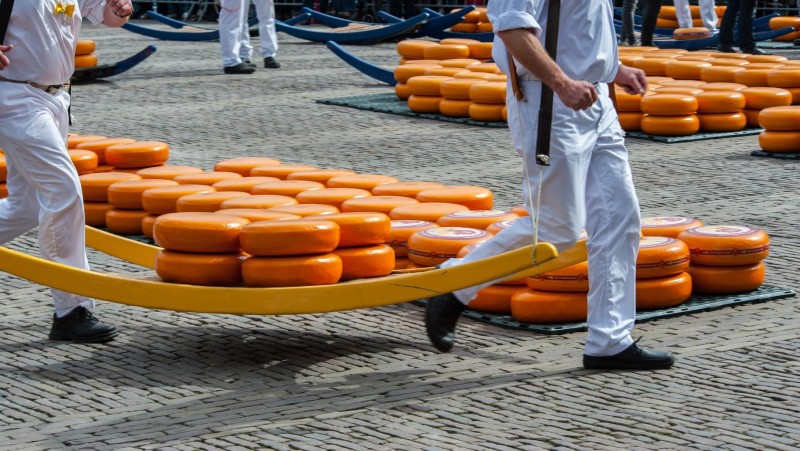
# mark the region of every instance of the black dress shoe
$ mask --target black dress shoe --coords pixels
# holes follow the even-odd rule
[[[280,63],[278,63],[274,57],[265,57],[264,60],[264,67],[267,68],[281,68]]]
[[[243,59],[242,62],[243,63],[255,69],[257,68],[257,65],[255,64],[250,60]]]
[[[617,369],[640,370],[667,369],[671,367],[674,362],[674,358],[672,354],[668,352],[651,350],[637,345],[638,339],[631,346],[616,355],[599,357],[586,355],[583,356],[583,366],[587,369]]]
[[[242,62],[234,66],[224,67],[224,74],[251,74],[255,71],[255,67]]]
[[[451,293],[447,293],[427,299],[425,317],[425,321],[427,334],[432,344],[441,352],[449,352],[452,348],[454,344],[455,332],[455,326],[461,314],[467,307],[461,302]]]
[[[102,323],[87,309],[81,306],[78,306],[66,316],[59,318],[54,315],[52,326],[49,335],[49,340],[68,340],[79,343],[102,343],[112,340],[118,333],[116,327],[112,325]]]
[[[716,50],[718,51],[716,52],[727,53],[737,53],[735,49],[733,47],[729,46],[727,46],[719,45]]]
[[[753,49],[744,50],[741,52],[754,55],[766,55],[769,53],[764,52],[757,48],[753,48]]]

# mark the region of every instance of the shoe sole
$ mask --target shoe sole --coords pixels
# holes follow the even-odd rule
[[[647,370],[668,369],[672,367],[675,361],[664,362],[640,363],[634,363],[614,361],[610,361],[588,362],[584,361],[583,365],[585,369],[610,370],[618,369],[621,370]]]
[[[101,335],[86,337],[77,337],[71,336],[67,334],[62,335],[58,334],[50,334],[48,338],[53,341],[71,341],[75,343],[104,343],[113,340],[118,334],[117,330]]]

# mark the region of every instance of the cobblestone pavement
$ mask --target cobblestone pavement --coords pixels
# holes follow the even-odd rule
[[[77,345],[46,340],[52,309],[46,289],[9,275],[0,275],[3,291],[0,349],[0,447],[4,450],[67,449],[661,449],[797,449],[800,444],[800,362],[800,314],[796,297],[638,324],[635,333],[648,346],[673,350],[678,360],[673,370],[653,372],[595,372],[580,368],[584,333],[548,336],[499,328],[463,319],[456,349],[450,354],[436,353],[423,334],[422,309],[411,304],[342,313],[271,317],[189,314],[99,303],[99,316],[120,326],[122,334],[108,345]],[[167,141],[172,147],[170,163],[211,167],[215,161],[234,156],[272,156],[285,161],[392,175],[407,180],[434,180],[452,184],[479,184],[493,188],[499,209],[517,205],[521,172],[506,130],[402,117],[314,103],[317,99],[391,91],[349,67],[320,44],[303,42],[279,33],[281,70],[260,69],[252,76],[222,75],[218,43],[162,42],[151,59],[123,75],[74,88],[75,132]],[[748,136],[669,145],[629,139],[631,161],[644,215],[690,215],[710,223],[761,226],[772,236],[773,249],[768,261],[767,284],[799,290],[797,235],[800,161],[752,157],[758,138]],[[101,63],[117,62],[154,41],[123,30],[86,27],[84,37],[96,40]],[[391,43],[350,48],[361,57],[391,68],[398,60]],[[91,252],[92,267],[103,272],[140,271],[137,267]],[[34,233],[11,242],[13,248],[36,254]]]

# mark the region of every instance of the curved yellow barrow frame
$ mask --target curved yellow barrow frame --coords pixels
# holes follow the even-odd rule
[[[553,246],[547,243],[538,244],[536,250],[537,262],[531,262],[531,246],[479,261],[450,268],[356,280],[330,285],[277,288],[211,287],[161,282],[152,272],[139,275],[118,275],[98,273],[63,265],[5,248],[0,246],[0,270],[42,285],[76,294],[133,306],[186,312],[269,315],[320,313],[367,308],[407,302],[501,278],[512,277],[517,278],[551,271],[584,261],[586,257],[585,242],[582,241],[559,255]],[[159,248],[140,243],[87,227],[87,245],[108,254],[151,269]]]

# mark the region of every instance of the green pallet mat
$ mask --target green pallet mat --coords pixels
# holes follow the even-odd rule
[[[751,152],[752,156],[773,158],[780,159],[796,160],[800,160],[800,153],[781,153],[765,152],[761,150],[755,150]]]
[[[317,100],[318,103],[350,107],[365,110],[405,116],[437,120],[449,122],[499,128],[507,128],[506,122],[486,122],[478,121],[467,118],[458,118],[450,117],[438,114],[425,114],[412,112],[408,107],[406,101],[400,99],[393,93],[383,93],[358,96],[325,99]]]
[[[661,136],[651,135],[638,131],[632,131],[626,132],[626,137],[633,138],[644,139],[664,143],[678,143],[730,137],[738,136],[755,135],[759,134],[764,129],[758,128],[747,128],[745,129],[733,132],[705,133],[697,133],[686,136]]]
[[[767,285],[763,285],[756,290],[748,293],[732,295],[692,295],[689,300],[678,306],[664,309],[636,312],[636,322],[638,323],[714,310],[726,307],[744,304],[765,302],[795,296],[795,292],[791,290]],[[549,335],[557,335],[588,330],[586,322],[546,324],[520,323],[508,315],[492,314],[467,309],[463,314],[464,317],[503,328],[521,330]],[[425,300],[413,302],[418,305],[424,305]]]

